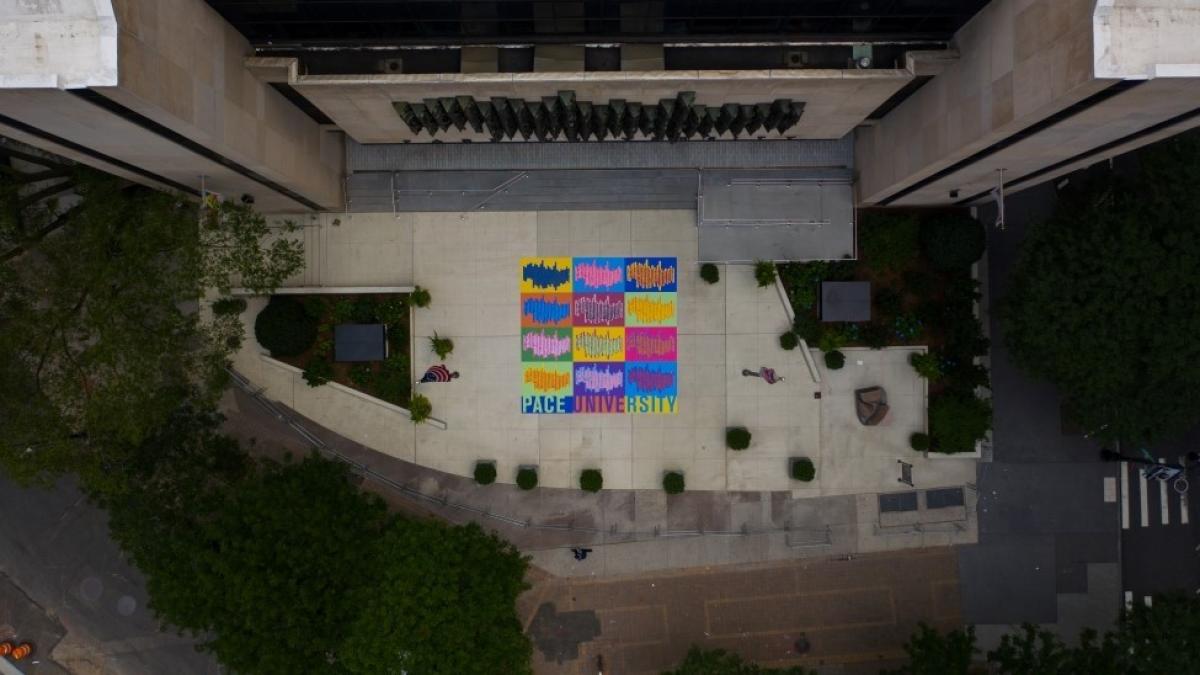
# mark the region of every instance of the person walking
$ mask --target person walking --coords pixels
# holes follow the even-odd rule
[[[419,384],[422,383],[447,382],[460,377],[460,373],[456,371],[451,371],[443,364],[436,364],[428,368],[422,378],[416,382]]]
[[[749,377],[759,377],[769,384],[773,384],[777,382],[782,382],[785,378],[782,376],[777,376],[775,369],[763,366],[757,372],[747,369],[742,369],[742,375]]]

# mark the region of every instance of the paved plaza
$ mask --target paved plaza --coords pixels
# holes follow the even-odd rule
[[[304,225],[307,269],[287,285],[305,287],[425,287],[434,301],[413,313],[413,373],[438,362],[427,343],[433,333],[452,338],[456,347],[445,363],[463,376],[450,383],[421,385],[418,390],[432,400],[435,424],[412,425],[402,410],[335,384],[308,388],[297,370],[266,357],[251,337],[235,359],[235,366],[268,395],[327,428],[393,457],[459,476],[470,476],[477,460],[496,460],[500,483],[513,483],[518,466],[537,465],[541,487],[575,487],[581,469],[600,468],[606,489],[659,489],[664,471],[683,471],[689,490],[791,490],[796,497],[873,493],[912,489],[898,482],[900,458],[913,464],[917,488],[963,485],[974,477],[973,459],[925,459],[908,448],[909,433],[926,430],[924,386],[906,361],[912,349],[848,350],[846,369],[829,373],[814,351],[815,378],[800,350],[783,351],[777,338],[791,323],[777,287],[757,287],[751,266],[721,265],[721,282],[710,285],[699,279],[694,210],[611,211],[465,212],[314,215]],[[674,415],[608,414],[528,415],[520,413],[520,259],[532,256],[664,256],[678,258],[678,413]],[[892,411],[880,427],[863,427],[854,416],[853,389],[873,384],[887,388]],[[817,468],[816,481],[801,484],[787,477],[787,459],[794,456],[810,457]],[[750,449],[738,452],[725,448],[725,428],[745,425],[754,436]],[[769,365],[785,379],[773,385],[741,373]],[[245,321],[252,337],[252,321],[266,298],[251,298]]]

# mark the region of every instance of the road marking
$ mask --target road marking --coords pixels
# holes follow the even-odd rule
[[[1144,596],[1143,600],[1146,607],[1152,607],[1153,603],[1153,599],[1152,596]]]
[[[1139,480],[1140,516],[1140,523],[1142,527],[1149,527],[1148,499],[1148,487],[1145,475],[1142,470],[1137,470]]]
[[[1121,519],[1123,529],[1128,529],[1130,520],[1128,464],[1122,461],[1120,465],[1121,485]]]
[[[1115,502],[1117,497],[1116,478],[1114,477],[1103,477],[1103,483],[1104,503],[1111,503]]]
[[[1180,520],[1181,524],[1186,525],[1189,523],[1189,507],[1187,497],[1187,493],[1185,492],[1180,493],[1180,503],[1181,507]],[[1186,466],[1185,457],[1181,456],[1179,459],[1179,464]]]
[[[1126,610],[1131,610],[1133,606],[1133,595],[1132,591],[1125,590],[1124,593],[1124,602]]]
[[[1168,525],[1170,521],[1169,510],[1169,503],[1167,493],[1167,483],[1163,480],[1158,480],[1160,491],[1160,510],[1161,520],[1163,525]],[[1159,458],[1159,463],[1165,463],[1165,458]]]

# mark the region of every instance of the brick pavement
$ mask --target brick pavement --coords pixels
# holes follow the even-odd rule
[[[811,559],[763,565],[710,568],[597,580],[559,578],[535,572],[532,589],[522,596],[519,607],[535,647],[535,672],[544,675],[596,673],[596,656],[603,656],[606,675],[657,673],[678,663],[691,645],[731,650],[766,666],[802,665],[838,673],[874,673],[903,659],[902,646],[921,620],[944,630],[961,624],[956,557],[951,547],[855,556],[851,559]],[[802,656],[794,645],[803,635],[811,648]]]

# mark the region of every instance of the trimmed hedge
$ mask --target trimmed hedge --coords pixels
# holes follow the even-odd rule
[[[808,482],[813,480],[815,476],[815,468],[811,460],[806,457],[791,458],[790,465],[790,475],[793,480]]]
[[[743,450],[749,447],[752,437],[751,432],[744,427],[731,427],[727,429],[726,437],[727,447],[733,450]]]
[[[710,284],[714,284],[718,282],[720,277],[719,269],[714,263],[704,263],[700,269],[700,275],[703,280]]]
[[[255,336],[258,342],[269,351],[272,356],[297,356],[311,348],[316,340],[318,328],[317,321],[305,311],[301,303],[294,299],[286,296],[273,296],[264,309],[260,311],[255,321]]]
[[[794,331],[789,331],[780,335],[779,342],[781,348],[789,351],[794,350],[799,344],[799,338]]]
[[[684,475],[679,472],[672,471],[664,474],[662,482],[664,491],[668,494],[677,494],[682,493],[685,489],[685,484]]]
[[[497,473],[494,462],[486,461],[480,461],[476,463],[474,470],[474,478],[477,483],[481,485],[488,485],[494,483],[497,477]]]
[[[536,468],[530,467],[523,467],[518,470],[516,478],[516,483],[521,490],[533,490],[538,484],[538,476]]]
[[[845,357],[842,352],[834,350],[825,353],[823,358],[828,369],[833,370],[837,370],[843,368],[845,364]]]
[[[302,376],[308,386],[315,387],[323,385],[329,382],[332,378],[334,374],[332,362],[328,358],[322,357],[313,357],[308,363],[302,372]]]
[[[603,485],[603,478],[600,470],[596,469],[583,469],[580,474],[579,483],[581,489],[590,492],[597,492],[601,490]]]

